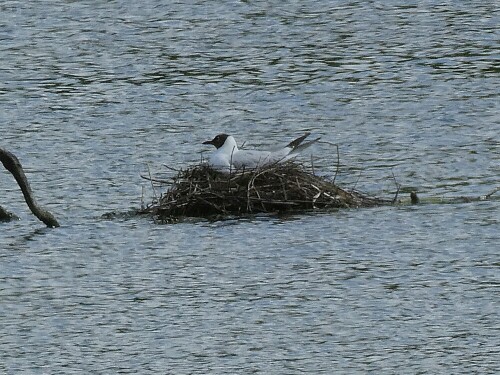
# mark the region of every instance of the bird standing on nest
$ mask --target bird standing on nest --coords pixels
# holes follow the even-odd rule
[[[225,134],[220,134],[214,137],[212,140],[203,142],[203,144],[211,144],[218,149],[210,155],[208,163],[212,167],[219,170],[227,171],[233,169],[239,169],[248,168],[250,169],[259,168],[278,163],[282,163],[295,157],[302,151],[307,148],[320,139],[319,138],[306,142],[303,141],[311,134],[307,133],[302,136],[294,140],[284,147],[275,151],[247,150],[240,150],[233,136]]]

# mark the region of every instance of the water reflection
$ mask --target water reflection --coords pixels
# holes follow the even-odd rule
[[[23,220],[0,225],[2,323],[0,345],[3,355],[0,369],[6,372],[30,372],[43,367],[52,372],[162,372],[171,367],[176,373],[297,372],[400,372],[401,365],[410,372],[495,373],[497,349],[494,290],[497,268],[498,200],[468,204],[441,204],[440,197],[485,195],[498,185],[498,69],[496,64],[496,4],[477,1],[441,4],[382,2],[290,2],[278,8],[263,2],[195,2],[191,4],[53,2],[8,2],[0,5],[0,89],[2,146],[16,151],[27,166],[32,183],[63,224],[57,231],[47,230],[26,214],[18,191],[0,174],[2,198]],[[107,212],[125,212],[140,205],[142,191],[141,172],[166,173],[164,164],[179,167],[198,162],[206,136],[228,131],[254,148],[272,145],[311,129],[328,142],[339,144],[341,167],[336,182],[387,197],[395,191],[393,173],[401,185],[436,200],[430,204],[283,217],[263,217],[157,225],[149,218],[101,218]],[[327,143],[316,147],[317,169],[333,176],[336,172],[336,154]]]

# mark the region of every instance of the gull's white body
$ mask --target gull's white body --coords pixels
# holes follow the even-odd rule
[[[251,169],[263,167],[269,165],[286,161],[291,159],[297,156],[299,152],[310,146],[313,143],[320,139],[319,138],[304,144],[302,142],[309,134],[295,140],[285,147],[275,151],[243,150],[239,149],[233,136],[227,136],[224,143],[213,153],[210,156],[208,162],[212,167],[220,170],[241,169]]]

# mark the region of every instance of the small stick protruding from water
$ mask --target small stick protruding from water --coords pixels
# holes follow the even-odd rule
[[[412,191],[410,194],[411,204],[414,205],[419,204],[420,200],[416,192],[417,191]]]
[[[333,183],[335,183],[336,178],[339,172],[340,164],[339,148],[338,144],[335,144],[337,153],[337,163],[335,175],[333,179]]]
[[[396,185],[397,189],[395,196],[393,199],[392,204],[395,204],[397,200],[398,195],[400,190],[401,185],[398,183],[393,172],[394,171],[391,171],[393,179]]]
[[[145,204],[144,200],[145,192],[145,188],[143,184],[142,186],[141,203],[141,210],[145,210]]]

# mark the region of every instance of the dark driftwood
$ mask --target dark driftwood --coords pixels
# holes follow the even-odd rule
[[[319,209],[326,210],[330,209],[368,207],[391,204],[392,200],[382,199],[368,196],[358,192],[342,189],[329,180],[306,171],[304,167],[298,164],[290,162],[250,171],[239,171],[227,174],[216,171],[208,166],[203,164],[178,172],[170,187],[157,201],[145,208],[142,212],[153,214],[155,218],[161,221],[169,221],[182,217],[203,217],[265,213],[274,213],[295,212]]]
[[[35,198],[21,164],[16,156],[7,150],[0,148],[0,160],[6,169],[13,175],[21,189],[27,205],[35,216],[49,227],[59,227],[59,224],[55,217],[48,211],[38,204]],[[0,206],[0,220],[7,221],[16,217],[1,207]]]

